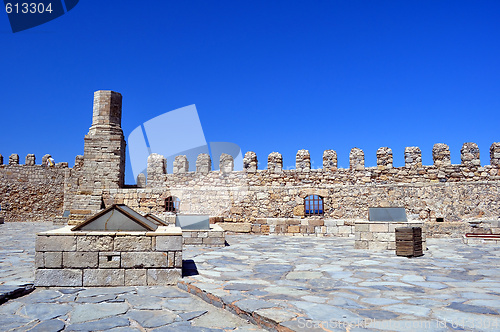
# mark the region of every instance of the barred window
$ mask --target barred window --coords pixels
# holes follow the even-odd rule
[[[323,214],[323,199],[321,196],[317,195],[310,195],[305,198],[305,215],[308,216],[322,216]]]
[[[179,211],[180,199],[174,196],[169,196],[171,197],[166,198],[165,205],[165,211],[168,212],[177,212]]]

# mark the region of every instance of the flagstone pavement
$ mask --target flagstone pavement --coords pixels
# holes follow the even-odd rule
[[[313,331],[500,331],[500,249],[493,245],[463,245],[459,239],[428,239],[425,256],[414,258],[396,257],[393,251],[374,252],[355,249],[353,238],[229,235],[225,238],[230,246],[208,248],[185,246],[183,254],[185,275],[176,287],[42,288],[38,288],[27,295],[8,300],[0,306],[0,330],[29,331],[246,331],[252,330]],[[34,240],[36,232],[59,227],[50,224],[34,223],[7,223],[0,226],[0,293],[11,295],[16,288],[18,292],[13,297],[29,291],[33,280]]]

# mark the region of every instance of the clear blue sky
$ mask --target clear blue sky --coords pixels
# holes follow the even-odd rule
[[[0,150],[6,163],[10,153],[19,153],[22,164],[27,153],[36,153],[38,164],[45,153],[51,153],[56,161],[68,161],[72,167],[76,155],[83,154],[83,138],[91,124],[93,91],[101,89],[119,91],[123,96],[123,129],[126,137],[137,126],[156,115],[195,103],[208,142],[236,142],[244,151],[256,151],[262,169],[266,167],[268,153],[275,151],[283,153],[285,167],[294,165],[297,149],[309,149],[315,168],[320,167],[323,149],[334,149],[338,152],[340,166],[347,167],[350,148],[359,147],[365,151],[367,166],[376,166],[376,150],[384,145],[393,149],[395,167],[404,165],[403,151],[406,146],[420,146],[424,164],[432,164],[432,147],[434,143],[450,144],[453,163],[460,163],[460,148],[464,142],[475,142],[480,146],[482,164],[489,164],[489,146],[500,138],[500,1],[149,1],[82,1],[71,11],[59,18],[38,27],[12,34],[6,13],[0,14],[1,61],[0,102],[1,115]],[[127,159],[127,183],[135,182]]]

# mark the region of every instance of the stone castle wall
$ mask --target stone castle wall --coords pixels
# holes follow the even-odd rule
[[[35,155],[29,154],[26,158],[26,162],[23,166],[19,164],[19,156],[14,154],[9,157],[9,164],[4,166],[2,157],[0,154],[0,205],[5,217],[5,221],[12,222],[37,221],[51,221],[63,214],[64,186],[65,175],[68,171],[68,167],[67,163],[58,163],[53,167],[49,167],[35,164]],[[43,165],[48,155],[47,154],[42,160]]]
[[[258,171],[256,154],[252,152],[247,153],[244,160],[244,171],[235,172],[222,164],[231,165],[226,154],[221,160],[221,171],[211,171],[209,155],[199,155],[197,172],[185,172],[188,168],[180,164],[185,158],[176,158],[174,174],[166,174],[166,162],[162,156],[154,154],[149,157],[147,182],[145,188],[108,190],[103,192],[104,204],[123,203],[142,211],[160,213],[164,211],[166,197],[175,196],[181,200],[180,213],[198,213],[224,217],[225,222],[251,223],[251,229],[260,232],[263,228],[267,230],[273,218],[304,219],[304,198],[313,194],[320,195],[324,200],[324,219],[368,220],[368,207],[379,206],[403,206],[412,220],[431,221],[441,218],[448,222],[496,219],[500,216],[500,192],[499,143],[491,145],[491,165],[481,166],[479,162],[479,150],[474,143],[465,143],[462,149],[462,165],[452,165],[449,161],[449,148],[444,144],[436,144],[433,150],[434,165],[422,166],[420,149],[416,147],[405,148],[405,167],[394,168],[392,162],[392,151],[388,147],[377,150],[377,167],[364,167],[364,151],[356,148],[351,151],[351,165],[349,169],[338,169],[336,151],[328,150],[324,152],[323,169],[311,169],[308,150],[300,150],[296,157],[297,166],[295,170],[283,170],[281,154],[274,152],[269,155],[267,169]],[[298,233],[314,233],[314,228],[326,225],[316,222],[289,221],[280,232],[288,233],[288,226],[298,226]],[[307,217],[308,221],[315,217]]]
[[[368,220],[368,207],[400,206],[405,208],[411,220],[433,223],[440,217],[447,223],[478,220],[498,220],[500,216],[500,143],[493,143],[490,148],[490,164],[481,166],[479,149],[476,143],[464,143],[461,150],[461,165],[451,165],[449,146],[437,143],[432,150],[433,165],[422,165],[422,153],[419,147],[407,147],[404,152],[405,166],[394,168],[391,148],[382,147],[376,151],[377,159],[376,167],[365,166],[365,152],[354,147],[349,154],[350,168],[338,168],[337,153],[333,150],[323,151],[323,169],[311,169],[310,153],[306,150],[299,150],[296,156],[296,167],[292,170],[283,170],[283,156],[276,151],[268,155],[266,169],[258,169],[257,155],[250,151],[243,157],[243,171],[234,171],[234,161],[230,155],[222,154],[220,160],[212,160],[208,154],[200,154],[196,161],[196,172],[189,172],[189,162],[185,156],[177,156],[173,161],[173,174],[167,174],[166,159],[157,153],[148,157],[147,175],[139,174],[136,187],[124,186],[125,144],[121,123],[122,95],[112,91],[95,91],[94,96],[92,125],[84,139],[84,155],[76,157],[74,169],[67,169],[67,163],[60,163],[53,167],[36,165],[34,155],[26,156],[26,165],[19,165],[19,156],[11,155],[7,165],[3,165],[3,158],[0,154],[0,203],[5,211],[6,221],[33,221],[52,220],[67,211],[71,214],[63,221],[75,225],[110,204],[125,204],[140,211],[166,215],[165,200],[172,195],[180,198],[180,213],[198,213],[223,218],[225,229],[260,233],[353,234],[354,220]],[[306,217],[304,202],[307,195],[320,195],[324,203],[324,215],[320,217]],[[219,163],[220,171],[212,171],[213,163]],[[43,165],[47,159],[47,155],[42,158]]]

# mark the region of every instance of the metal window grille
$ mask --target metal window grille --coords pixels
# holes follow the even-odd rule
[[[165,202],[165,211],[168,212],[178,212],[180,203],[180,199],[174,196],[171,196],[167,198]]]
[[[321,196],[317,195],[310,195],[305,198],[305,215],[308,216],[323,215],[323,199]]]

